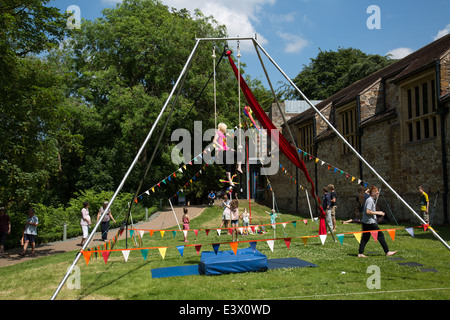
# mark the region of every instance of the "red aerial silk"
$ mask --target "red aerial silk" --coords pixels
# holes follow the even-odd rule
[[[315,188],[312,180],[302,159],[298,156],[298,152],[296,150],[281,133],[272,137],[272,130],[278,130],[266,114],[259,104],[241,74],[240,79],[240,83],[242,91],[252,111],[253,111],[263,128],[267,130],[268,134],[282,152],[295,166],[303,171],[306,179],[311,184],[311,192],[312,196],[319,204],[320,215],[319,234],[326,234],[325,217],[326,215],[323,209],[320,205],[320,199],[318,199],[315,193]],[[232,68],[238,80],[239,75],[238,70],[231,56],[231,51],[227,51],[226,55],[228,56]]]

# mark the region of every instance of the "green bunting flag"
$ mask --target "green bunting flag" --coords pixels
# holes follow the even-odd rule
[[[140,251],[145,261],[146,259],[147,261],[147,257],[149,249],[141,249]]]
[[[338,238],[341,244],[342,245],[343,245],[344,235],[345,234],[337,234],[337,238]]]

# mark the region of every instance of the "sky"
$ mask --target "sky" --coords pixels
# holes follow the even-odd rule
[[[305,65],[309,65],[311,61],[321,51],[336,50],[340,48],[356,48],[368,54],[378,54],[384,56],[391,54],[393,58],[402,58],[443,36],[450,33],[450,0],[434,0],[428,1],[416,0],[265,0],[161,0],[165,5],[179,9],[187,8],[192,14],[197,7],[207,16],[212,15],[221,24],[226,25],[229,37],[256,37],[259,43],[290,79],[295,78]],[[55,0],[48,3],[64,11],[71,5],[79,6],[81,19],[94,20],[102,15],[102,9],[114,7],[123,0]],[[245,72],[253,78],[258,78],[267,86],[266,76],[251,41],[240,42],[241,54],[241,61],[247,65]],[[270,61],[265,58],[263,60],[271,81],[276,89],[279,85],[279,81],[287,82],[284,76],[274,67]],[[236,48],[237,41],[230,41],[230,47]]]

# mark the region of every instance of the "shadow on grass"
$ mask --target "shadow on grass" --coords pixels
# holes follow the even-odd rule
[[[143,263],[135,268],[130,270],[126,273],[122,273],[113,279],[109,280],[108,282],[101,285],[97,286],[94,284],[98,283],[102,275],[108,272],[108,271],[114,264],[115,263],[111,263],[109,264],[108,264],[106,269],[102,272],[88,285],[87,286],[88,289],[84,290],[83,293],[79,296],[77,300],[82,300],[88,297],[96,292],[113,284],[117,281],[125,277],[134,272],[139,270],[143,267],[147,265],[149,263]]]

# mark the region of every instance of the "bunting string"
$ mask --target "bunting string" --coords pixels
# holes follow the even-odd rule
[[[163,260],[164,259],[168,248],[176,248],[182,257],[186,247],[194,247],[198,255],[202,247],[211,246],[216,253],[221,245],[229,245],[236,255],[236,253],[239,244],[249,243],[252,248],[255,249],[258,242],[266,242],[272,252],[274,249],[274,242],[277,241],[283,240],[287,249],[290,249],[291,242],[295,239],[301,239],[304,245],[307,246],[307,243],[310,238],[319,238],[323,246],[326,242],[327,234],[322,235],[314,235],[304,236],[286,237],[263,239],[255,239],[230,242],[220,242],[204,244],[189,244],[178,246],[157,246],[142,248],[138,248],[118,249],[108,248],[105,242],[103,250],[100,245],[99,247],[80,251],[84,256],[87,266],[93,253],[96,258],[101,256],[106,264],[110,256],[111,252],[122,252],[125,262],[128,262],[129,254],[130,252],[139,250],[144,260],[147,260],[148,252],[151,250],[158,250]],[[369,231],[376,242],[377,240],[378,232],[387,231],[394,242],[395,240],[395,235],[397,230],[404,230],[414,238],[414,228],[423,228],[425,232],[428,228],[433,228],[427,224],[419,226],[404,228],[393,228],[365,231],[358,231],[336,234],[342,246],[345,235],[353,235],[358,242],[360,242],[363,233],[369,233]]]

